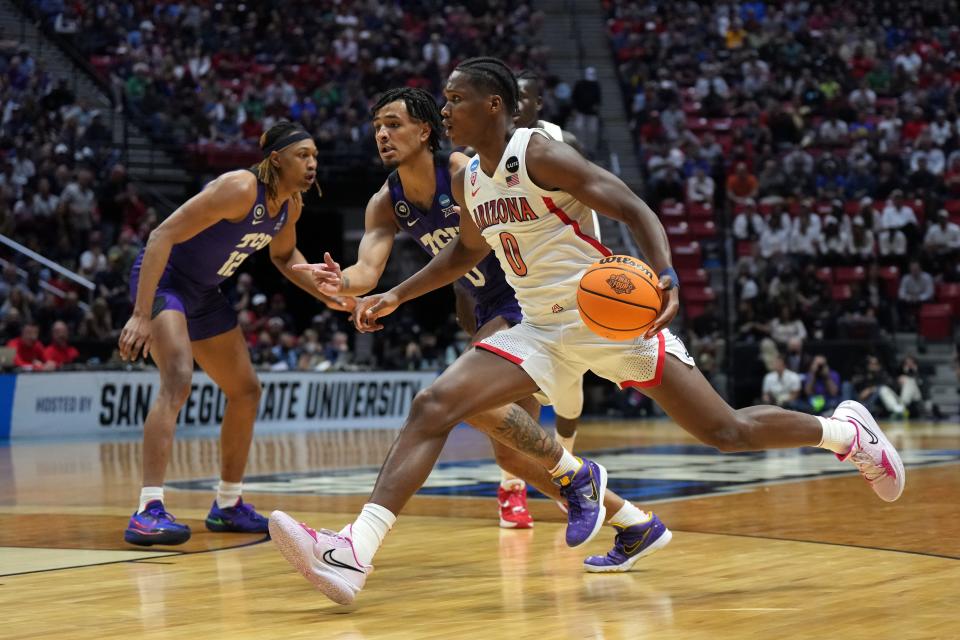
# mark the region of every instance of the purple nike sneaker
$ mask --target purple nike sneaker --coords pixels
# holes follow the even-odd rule
[[[253,505],[242,501],[239,497],[234,507],[220,508],[215,499],[205,522],[206,528],[211,531],[221,532],[268,533],[268,519],[255,511]]]
[[[584,560],[584,567],[587,572],[627,572],[641,558],[652,554],[666,546],[672,540],[672,533],[660,520],[656,515],[651,513],[651,517],[647,522],[624,528],[614,525],[617,531],[613,548],[604,556],[590,556]]]
[[[155,544],[174,545],[185,543],[192,536],[189,526],[176,523],[174,516],[166,512],[161,500],[153,500],[147,504],[144,510],[133,514],[124,533],[124,540],[129,543],[141,546],[150,546]]]
[[[589,541],[598,533],[604,522],[606,511],[603,502],[607,481],[607,473],[604,466],[582,457],[582,467],[577,471],[552,479],[560,488],[561,495],[567,500],[568,512],[568,522],[566,530],[566,541],[569,547],[579,546]]]

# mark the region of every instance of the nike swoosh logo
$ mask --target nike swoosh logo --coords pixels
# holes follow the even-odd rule
[[[640,547],[645,543],[650,534],[653,529],[652,525],[645,531],[640,540],[635,543],[631,545],[624,545],[624,550],[627,556],[631,556],[635,554]]]
[[[869,435],[870,439],[870,444],[878,444],[879,440],[876,434],[866,427],[863,423],[858,420],[854,418],[849,419],[861,428],[861,429]]]
[[[477,190],[472,190],[471,192],[471,196],[474,197],[476,196],[480,189],[480,188],[475,189]]]
[[[413,225],[417,224],[418,220],[411,220],[407,222],[407,226],[410,227],[415,226]]]
[[[332,555],[333,549],[329,549],[323,553],[322,559],[328,564],[337,567],[353,571],[360,573],[364,573],[361,569],[345,564],[335,559]]]
[[[254,220],[252,221],[252,225],[254,226],[263,222],[263,219],[259,219],[261,220]]]
[[[587,499],[592,502],[598,502],[598,489],[596,481],[591,468],[590,470],[591,476],[591,482],[590,486],[591,490],[591,495],[583,494]]]

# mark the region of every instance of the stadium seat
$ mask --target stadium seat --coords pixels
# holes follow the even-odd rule
[[[701,221],[693,221],[690,225],[690,232],[695,239],[698,240],[714,239],[717,235],[717,228],[715,224],[712,220]]]
[[[945,303],[950,304],[955,318],[960,318],[960,283],[941,283],[936,286],[936,300],[941,303]]]
[[[687,212],[691,218],[706,219],[713,220],[714,210],[712,204],[706,204],[693,202],[688,205]]]
[[[747,257],[753,255],[754,247],[754,242],[747,240],[738,240],[736,250],[737,248],[737,257]]]
[[[835,301],[845,301],[852,298],[852,290],[849,284],[833,284],[831,288],[832,299]]]
[[[689,285],[684,284],[680,289],[680,295],[684,303],[700,304],[704,304],[708,302],[712,302],[716,300],[716,293],[708,286]]]
[[[702,252],[699,243],[694,242],[684,245],[680,245],[672,247],[674,267],[680,269],[694,269],[702,267]]]
[[[709,277],[707,271],[701,268],[696,269],[681,269],[677,271],[679,279],[683,286],[693,285],[704,286],[708,285],[709,281]]]
[[[953,310],[951,304],[941,303],[923,304],[919,313],[919,334],[929,340],[947,340],[952,338]]]
[[[821,282],[831,284],[833,283],[833,272],[832,268],[828,267],[819,267],[816,272],[816,278]]]
[[[885,288],[885,295],[891,299],[896,299],[898,295],[900,276],[900,271],[897,266],[892,265],[879,268],[879,277],[883,280]]]
[[[834,273],[834,282],[838,284],[848,284],[854,282],[862,282],[865,278],[865,269],[861,266],[857,266],[855,267],[838,267]]]

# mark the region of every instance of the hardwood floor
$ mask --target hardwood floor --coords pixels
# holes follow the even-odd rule
[[[891,506],[878,500],[853,469],[820,452],[796,451],[724,456],[699,446],[667,422],[600,422],[584,425],[577,445],[609,467],[613,486],[658,514],[676,534],[671,545],[625,574],[587,575],[580,567],[584,555],[606,553],[614,534],[609,527],[582,550],[564,546],[562,515],[550,500],[530,501],[537,523],[532,531],[499,530],[493,493],[497,477],[486,441],[469,429],[456,429],[433,476],[403,514],[375,560],[376,569],[354,606],[340,608],[312,589],[260,535],[216,534],[202,528],[218,473],[216,440],[204,436],[178,439],[168,476],[167,507],[195,531],[192,540],[180,547],[137,548],[123,543],[122,535],[139,487],[139,441],[18,442],[0,447],[0,608],[4,613],[3,638],[223,637],[240,638],[686,638],[960,638],[960,534],[960,426],[948,425],[885,426],[907,460],[908,484],[902,499]],[[264,512],[279,507],[316,527],[338,528],[355,518],[395,433],[389,431],[258,433],[251,455],[245,497]]]

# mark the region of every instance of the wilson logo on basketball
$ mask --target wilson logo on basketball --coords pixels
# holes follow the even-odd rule
[[[633,292],[636,288],[632,281],[624,274],[620,273],[612,276],[607,279],[606,282],[615,293],[623,295]]]

